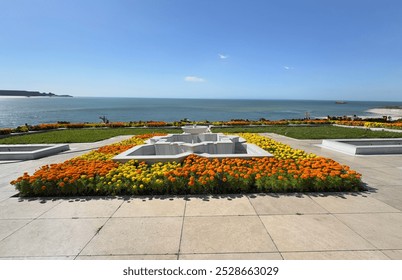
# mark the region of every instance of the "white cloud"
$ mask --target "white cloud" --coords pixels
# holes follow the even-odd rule
[[[205,79],[201,78],[202,77],[191,76],[187,76],[183,79],[187,82],[205,82]]]
[[[291,66],[290,66],[284,66],[282,67],[286,70],[291,70],[295,68]]]
[[[222,54],[218,54],[219,58],[222,59],[226,59],[230,56]]]

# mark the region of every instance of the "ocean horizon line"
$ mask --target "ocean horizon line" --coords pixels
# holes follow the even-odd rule
[[[324,101],[335,102],[339,101],[350,102],[391,102],[393,103],[398,102],[402,102],[402,100],[365,100],[343,99],[313,99],[291,98],[293,99],[287,98],[238,98],[240,97],[232,98],[216,98],[208,97],[202,98],[204,97],[156,97],[152,96],[148,97],[140,96],[77,96],[73,95],[72,98],[117,98],[122,99],[120,98],[141,99],[162,99],[193,100],[243,100],[260,101],[258,100],[265,101]],[[42,97],[33,97],[36,98],[44,98]],[[13,96],[8,96],[11,97]],[[43,97],[46,98],[48,97]]]
[[[224,98],[202,97],[173,97],[139,96],[108,96],[76,95],[71,95],[71,97],[76,98],[116,98],[123,99],[121,98],[138,99],[158,99],[189,100],[243,100],[260,101],[258,100],[265,101],[326,101],[335,102],[339,101],[346,102],[402,102],[402,98],[401,100],[374,100],[345,99],[340,98],[322,99],[313,99],[307,98],[309,99],[297,98],[243,98],[239,97],[231,98]],[[27,98],[27,96],[0,96],[0,98]],[[54,98],[47,96],[32,96],[28,97],[36,99],[41,98],[41,99],[48,98]],[[63,96],[64,94],[56,98],[68,98]]]

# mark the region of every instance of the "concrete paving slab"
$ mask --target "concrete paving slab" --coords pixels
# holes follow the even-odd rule
[[[382,252],[390,258],[390,259],[395,260],[402,260],[402,250],[383,250]]]
[[[0,220],[0,241],[7,237],[30,222],[32,220]]]
[[[375,249],[375,247],[354,232],[335,217],[331,215],[321,214],[323,215],[292,215],[270,216],[260,216],[264,224],[278,248],[280,252],[291,251],[318,251],[341,250],[354,250]]]
[[[402,187],[392,186],[381,186],[377,191],[371,194],[372,197],[389,205],[401,211],[402,211]]]
[[[385,163],[379,167],[374,168],[371,170],[378,174],[381,174],[383,177],[388,178],[388,175],[393,177],[402,178],[402,170],[399,169],[395,166],[389,167],[385,166]],[[367,167],[364,168],[367,169]]]
[[[0,242],[0,257],[51,257],[77,255],[81,251],[88,242],[96,233],[101,226],[105,223],[106,219],[49,219],[45,220],[35,220],[5,239]]]
[[[178,217],[184,215],[184,210],[186,202],[183,197],[168,197],[163,196],[161,197],[143,197],[131,198],[125,201],[112,217],[147,217],[166,216],[166,217],[173,216]]]
[[[358,168],[358,171],[363,174],[363,179],[376,179],[380,182],[387,184],[395,182],[397,182],[397,184],[402,184],[401,179],[402,181],[402,171],[394,166],[390,167],[387,167],[383,165],[379,166],[381,167],[371,167],[367,166],[361,167]],[[368,163],[371,160],[367,160]]]
[[[18,193],[15,191],[0,191],[0,202],[6,200],[10,198],[16,194]]]
[[[369,214],[336,214],[336,217],[339,219],[379,249],[402,249],[402,213],[371,213]]]
[[[120,255],[124,254],[128,255],[145,254],[177,254],[179,249],[180,237],[182,225],[182,217],[170,217],[156,218],[153,217],[149,218],[111,218],[101,230],[82,252],[82,255]]]
[[[348,165],[353,169],[361,173],[368,175],[379,174],[384,175],[385,170],[387,175],[396,175],[396,170],[395,165],[396,161],[392,162],[384,161],[385,158],[380,156],[363,156],[352,160],[353,161]]]
[[[77,260],[177,260],[177,255],[113,255],[93,256],[88,256],[80,255],[75,258]]]
[[[76,255],[71,255],[73,256],[55,256],[37,257],[32,257],[28,256],[22,257],[0,257],[0,260],[74,260],[75,256]]]
[[[282,194],[278,195],[274,194],[261,194],[255,196],[249,195],[251,204],[253,205],[256,211],[260,215],[285,214],[298,214],[329,213],[325,209],[321,207],[311,199],[308,195],[302,194]]]
[[[9,184],[12,180],[16,179],[21,176],[22,176],[25,171],[23,171],[25,167],[26,163],[22,161],[14,162],[10,162],[6,164],[4,164],[4,162],[0,160],[0,180],[6,184],[11,189],[15,188],[13,186]],[[17,168],[15,167],[20,166],[24,168]]]
[[[375,175],[370,176],[364,175],[369,173],[360,173],[363,174],[362,179],[363,183],[367,184],[369,186],[367,187],[372,187],[377,188],[375,187],[379,186],[387,185],[387,182],[379,177]]]
[[[394,186],[402,186],[402,178],[397,178],[389,176],[385,179],[385,177],[378,176],[374,175],[372,175],[373,177],[363,175],[363,181],[368,183],[371,184],[381,186],[385,185]]]
[[[61,199],[59,204],[54,207],[40,217],[40,219],[57,218],[92,218],[107,217],[111,217],[123,202],[124,201],[120,199],[88,197],[87,198],[67,199]]]
[[[219,197],[205,196],[198,197],[189,197],[187,203],[185,216],[217,216],[228,215],[232,216],[249,215],[257,215],[251,204],[247,196],[223,196]]]
[[[380,251],[323,251],[321,252],[286,252],[282,254],[285,260],[389,260],[390,258]]]
[[[0,215],[0,219],[22,219],[37,218],[51,209],[61,202],[60,200],[52,199],[27,199],[11,198],[0,202],[0,208],[1,210]]]
[[[310,197],[317,203],[322,207],[332,213],[361,213],[368,212],[366,213],[381,212],[399,212],[401,211],[388,205],[387,204],[376,199],[368,196],[368,194],[344,194],[322,195],[317,195],[311,194]]]
[[[260,220],[257,216],[215,216],[213,217],[185,217],[184,222],[180,254],[193,253],[242,253],[251,252],[255,253],[268,252],[277,252],[276,248]]]
[[[179,256],[179,260],[282,260],[281,254],[277,253],[239,253],[235,254],[231,253],[226,253],[224,254],[183,254]]]
[[[385,168],[384,170],[387,170],[387,174],[390,169],[396,168],[394,164],[390,163],[389,159],[385,156],[377,155],[373,156],[355,156],[351,161],[354,168],[359,169],[364,169],[369,168],[373,169],[378,170]]]

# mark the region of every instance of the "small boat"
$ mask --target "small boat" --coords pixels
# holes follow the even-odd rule
[[[345,101],[337,101],[334,103],[339,104],[347,104],[347,102]]]

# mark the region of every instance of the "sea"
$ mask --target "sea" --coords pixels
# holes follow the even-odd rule
[[[101,122],[100,117],[105,116],[110,122],[125,121],[176,121],[186,119],[193,121],[227,121],[233,119],[241,119],[258,120],[262,118],[269,120],[294,119],[299,119],[307,117],[314,118],[323,118],[328,116],[359,116],[370,117],[374,115],[366,110],[391,106],[401,106],[402,102],[360,101],[347,101],[343,104],[338,104],[333,100],[258,100],[236,99],[189,99],[155,98],[77,97],[0,97],[0,128],[13,128],[26,124],[33,125],[44,123],[69,122],[73,123],[90,122]]]

